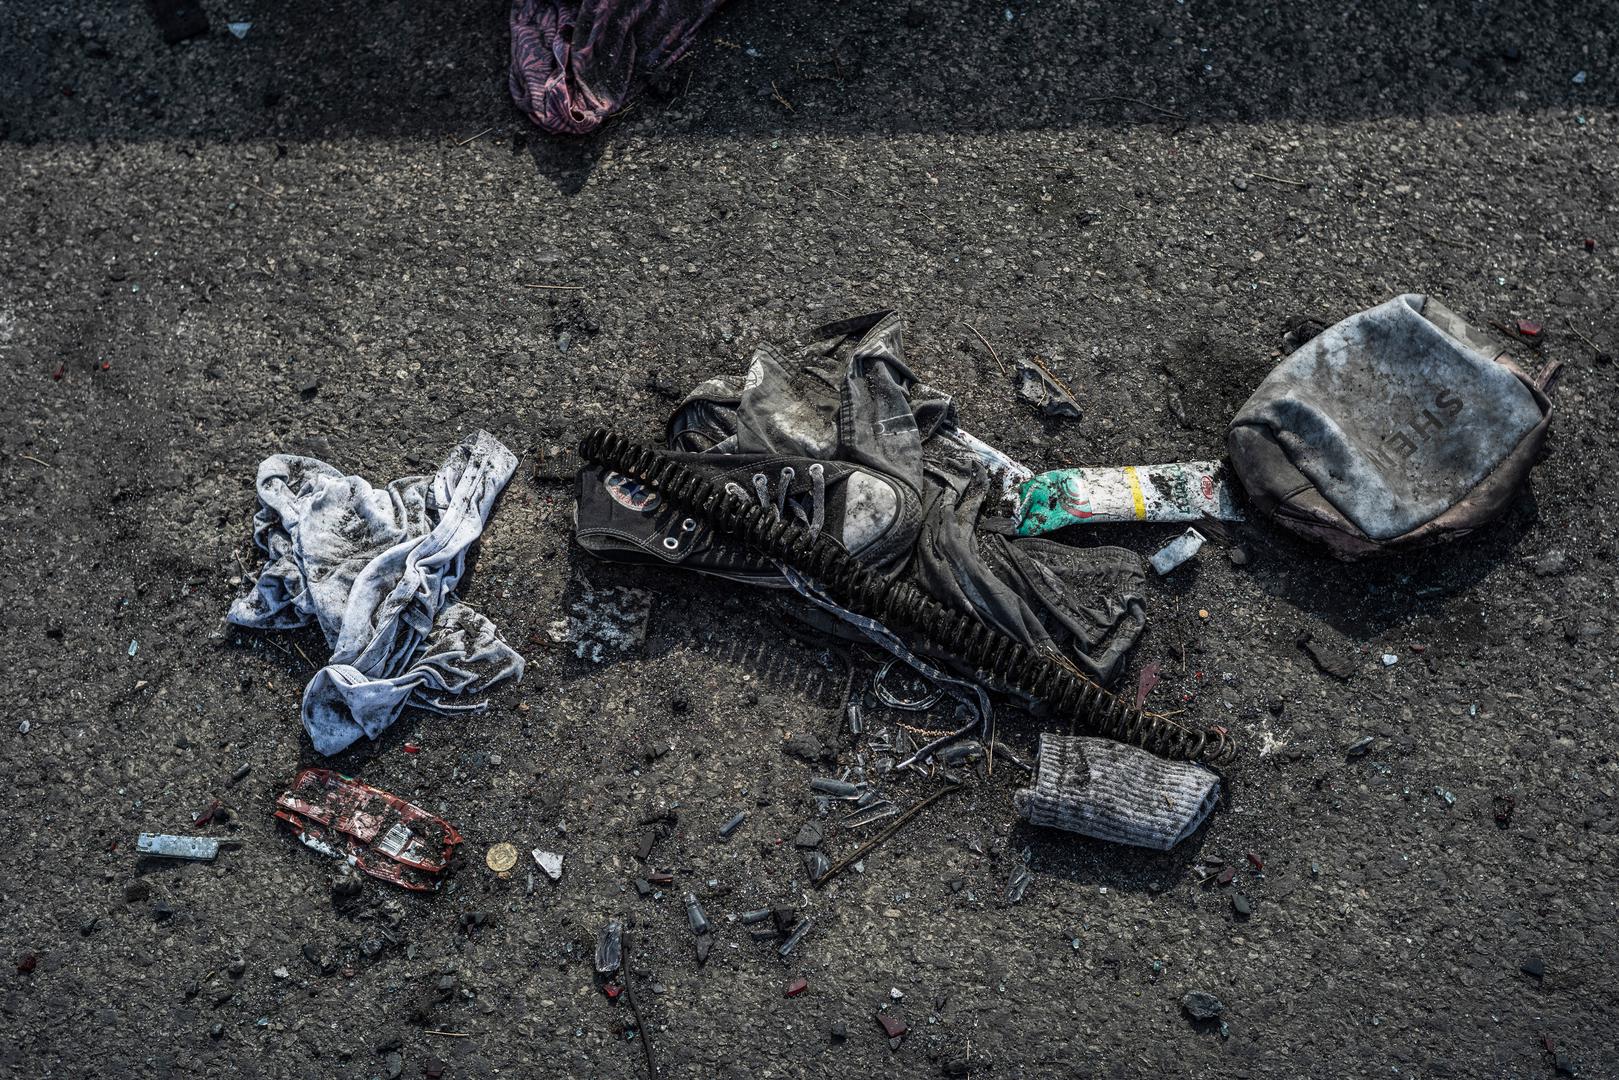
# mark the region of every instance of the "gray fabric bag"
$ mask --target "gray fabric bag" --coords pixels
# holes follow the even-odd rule
[[[1549,387],[1558,365],[1550,365],[1534,380],[1509,362],[1500,348],[1437,301],[1420,294],[1406,294],[1343,320],[1309,341],[1276,366],[1234,418],[1228,433],[1228,449],[1234,468],[1257,509],[1290,530],[1323,543],[1341,560],[1411,549],[1468,534],[1503,513],[1540,456],[1550,423]]]

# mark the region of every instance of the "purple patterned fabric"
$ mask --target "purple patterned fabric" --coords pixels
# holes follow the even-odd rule
[[[542,128],[553,133],[581,134],[591,131],[625,103],[637,74],[655,71],[677,61],[688,48],[697,29],[724,0],[513,0],[511,15],[511,54],[510,90],[516,103]]]

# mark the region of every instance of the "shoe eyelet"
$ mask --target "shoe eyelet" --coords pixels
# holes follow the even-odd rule
[[[695,520],[691,518],[687,518],[682,521],[681,527],[682,531],[689,532],[693,530],[698,526]]]
[[[663,546],[667,549],[672,551],[678,549],[679,545],[679,541],[676,537],[671,536],[663,538]]]

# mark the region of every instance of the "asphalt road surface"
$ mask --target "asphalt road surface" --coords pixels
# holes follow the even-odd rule
[[[663,1077],[1474,1077],[1619,1076],[1614,589],[1619,215],[1619,14],[1612,3],[883,3],[737,0],[707,27],[695,52],[606,130],[585,139],[542,138],[508,102],[504,5],[204,0],[212,32],[170,48],[142,5],[88,2],[0,8],[0,648],[5,726],[0,732],[0,1072],[21,1077],[646,1076],[645,1039]],[[600,423],[655,441],[676,398],[703,376],[738,370],[757,341],[794,342],[822,317],[899,307],[918,374],[956,395],[967,427],[1035,467],[1207,458],[1300,317],[1331,321],[1404,291],[1430,292],[1480,326],[1542,323],[1540,343],[1511,342],[1523,363],[1564,362],[1550,452],[1510,514],[1476,539],[1401,559],[1345,566],[1257,521],[1236,532],[1252,558],[1239,567],[1219,545],[1150,590],[1149,625],[1122,683],[1153,662],[1165,676],[1152,701],[1232,729],[1245,748],[1210,824],[1169,854],[1126,850],[1019,824],[1010,806],[1018,770],[998,762],[822,892],[808,892],[793,839],[819,813],[787,740],[811,734],[847,762],[861,749],[838,718],[845,673],[786,629],[788,604],[721,583],[597,564],[573,547],[565,447]],[[430,470],[461,436],[482,426],[524,457],[483,538],[466,594],[528,658],[527,676],[469,717],[417,715],[330,763],[446,816],[467,839],[446,887],[423,898],[368,879],[357,898],[333,895],[333,865],[276,830],[269,806],[298,766],[320,763],[297,721],[301,689],[325,654],[319,634],[247,634],[220,621],[259,563],[249,541],[256,462],[274,451],[306,452],[378,481]],[[554,638],[570,606],[617,585],[650,593],[645,642],[594,664]],[[1004,360],[1039,354],[1074,388],[1085,418],[1049,426],[1023,404],[970,323]],[[597,928],[627,919],[640,1034],[591,976]],[[140,831],[200,832],[237,842],[213,864],[143,864],[132,849]],[[800,907],[816,925],[787,961],[731,916],[777,903]],[[645,899],[633,887],[644,818],[677,808],[650,856],[676,883]],[[718,926],[712,955],[699,967],[679,895],[691,888]],[[1123,528],[1064,536],[1154,551],[1173,528]],[[1323,674],[1295,642],[1304,634],[1349,658],[1347,681]],[[489,873],[483,853],[505,840],[526,854],[510,880]],[[1008,873],[1027,849],[1035,880],[1020,905],[1003,900]],[[1180,1008],[1191,989],[1220,998],[1221,1020],[1195,1023]],[[566,855],[559,884],[526,869],[534,846]],[[1000,737],[1028,753],[1040,726],[1005,713]],[[863,839],[831,816],[823,848],[836,859]],[[214,797],[235,812],[225,825],[191,825]],[[1230,887],[1202,882],[1211,856],[1239,870]],[[906,805],[937,785],[921,777],[889,786]],[[751,815],[728,844],[714,834],[739,809]],[[870,725],[944,722],[872,711]],[[878,1009],[910,1030],[891,1048]]]

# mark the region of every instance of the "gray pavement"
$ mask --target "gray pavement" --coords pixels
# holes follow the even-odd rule
[[[1614,602],[1616,368],[1619,145],[1614,4],[1060,4],[734,3],[672,75],[598,136],[560,143],[533,133],[504,97],[504,5],[206,2],[212,33],[171,49],[139,4],[18,4],[0,11],[0,555],[3,559],[0,897],[6,917],[0,1033],[2,1071],[26,1077],[323,1077],[422,1076],[646,1076],[641,1048],[590,976],[596,928],[611,915],[631,919],[633,976],[662,1076],[1526,1077],[1619,1075]],[[918,373],[956,395],[969,428],[1036,467],[1207,457],[1301,315],[1332,320],[1406,290],[1430,292],[1477,323],[1542,322],[1545,345],[1516,355],[1566,363],[1550,454],[1509,516],[1473,541],[1393,561],[1346,567],[1257,522],[1240,532],[1254,558],[1239,568],[1217,547],[1151,590],[1148,628],[1124,682],[1152,662],[1166,675],[1153,700],[1229,726],[1244,745],[1225,803],[1202,833],[1167,855],[1118,849],[1017,823],[1006,766],[925,815],[825,893],[807,894],[792,838],[817,813],[786,739],[809,732],[848,758],[836,710],[844,676],[785,630],[787,604],[717,583],[595,564],[570,545],[571,486],[535,463],[599,423],[655,440],[674,397],[704,375],[738,369],[755,341],[793,341],[823,316],[902,308]],[[525,457],[486,532],[466,594],[529,659],[528,676],[464,719],[416,715],[332,763],[447,816],[468,839],[449,887],[425,899],[370,881],[356,901],[333,899],[330,865],[275,830],[269,804],[298,766],[318,763],[296,719],[319,635],[259,636],[220,625],[248,572],[255,463],[271,451],[306,451],[379,481],[430,469],[462,434],[482,425]],[[653,591],[645,648],[597,666],[571,655],[550,633],[582,581]],[[132,851],[138,831],[181,831],[216,796],[238,815],[209,833],[240,842],[213,865],[141,865]],[[1075,389],[1085,419],[1048,427],[1022,405],[969,323],[1005,358],[1039,354]],[[727,916],[778,902],[801,906],[817,926],[787,963]],[[566,853],[562,882],[493,878],[482,853],[500,840]],[[644,900],[632,889],[643,817],[678,802],[679,822],[653,852],[676,886]],[[677,893],[700,893],[720,937],[700,968]],[[1304,633],[1354,655],[1348,682],[1322,675],[1294,642]],[[1226,1026],[1191,1023],[1178,1005],[1193,988],[1219,995]],[[1013,860],[1029,848],[1036,880],[1020,906],[1000,900]],[[1153,551],[1170,528],[1068,536]],[[1232,889],[1200,885],[1200,859],[1239,866]],[[1040,725],[1006,713],[1000,735],[1029,751]],[[894,1050],[873,1017],[887,1003],[911,1028]],[[713,833],[739,808],[751,815],[728,845]],[[827,826],[834,859],[860,838]]]

